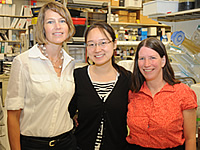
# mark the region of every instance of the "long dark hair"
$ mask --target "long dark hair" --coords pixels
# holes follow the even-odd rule
[[[112,39],[112,42],[115,42],[116,38],[115,33],[113,29],[110,25],[105,22],[97,22],[93,23],[89,28],[88,27],[85,33],[85,43],[87,43],[87,40],[88,34],[92,29],[97,28],[105,35],[107,39],[109,39],[105,31],[106,30],[110,35]],[[115,62],[114,51],[113,49],[113,53],[112,58],[111,57],[113,67],[120,73],[124,72],[126,74],[127,71],[122,67],[118,65]],[[89,60],[88,62],[87,60],[88,64],[90,64]]]
[[[168,84],[173,85],[181,82],[175,79],[175,77],[174,72],[169,61],[166,49],[164,45],[161,41],[156,38],[151,38],[153,37],[149,38],[148,38],[140,42],[137,48],[135,56],[134,69],[133,68],[132,86],[132,91],[137,92],[139,92],[140,89],[146,79],[144,77],[140,71],[138,65],[138,57],[140,49],[144,46],[150,48],[154,50],[159,54],[162,59],[164,55],[166,59],[166,61],[165,66],[162,68],[163,72],[163,78]]]

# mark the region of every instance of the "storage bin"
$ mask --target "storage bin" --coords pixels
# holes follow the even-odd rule
[[[85,28],[86,30],[86,25],[74,25],[76,30],[74,37],[83,37],[84,36]]]
[[[142,7],[142,0],[125,0],[125,7],[128,7],[126,8],[131,7]]]
[[[87,18],[84,18],[72,17],[73,24],[76,25],[85,25],[86,19]]]
[[[166,14],[176,12],[178,11],[178,6],[179,2],[177,1],[152,1],[150,2],[144,3],[143,6],[143,15],[146,16],[151,15],[162,14]]]

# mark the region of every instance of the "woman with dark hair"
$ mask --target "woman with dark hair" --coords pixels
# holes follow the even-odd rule
[[[75,31],[73,23],[69,12],[64,5],[58,2],[50,2],[43,5],[39,13],[36,28],[36,44],[30,49],[19,55],[13,60],[6,99],[6,107],[8,111],[8,132],[11,150],[47,150],[51,149],[56,150],[76,150],[76,140],[72,132],[73,126],[73,122],[68,111],[68,106],[70,101],[73,96],[75,89],[73,74],[75,63],[74,59],[68,55],[62,47],[63,43],[69,40],[74,35]]]
[[[126,140],[127,132],[127,126],[126,119],[128,100],[128,91],[130,90],[131,78],[131,73],[127,71],[123,68],[117,65],[114,60],[114,49],[116,49],[117,43],[116,39],[115,34],[111,26],[104,22],[97,22],[90,26],[87,30],[85,34],[85,40],[87,47],[87,52],[90,60],[89,62],[93,61],[92,65],[89,65],[82,68],[75,69],[74,75],[75,81],[75,93],[69,108],[71,112],[71,116],[74,116],[75,112],[78,111],[78,125],[75,131],[75,135],[77,139],[77,142],[79,149],[84,150],[124,150],[127,144]]]
[[[175,79],[173,70],[168,59],[168,56],[165,47],[162,42],[155,38],[147,38],[140,43],[137,48],[135,59],[132,82],[132,90],[129,91],[129,100],[127,117],[127,121],[130,132],[127,138],[127,142],[130,143],[127,150],[152,150],[156,149],[177,150],[196,150],[196,116],[197,98],[193,90],[186,85]]]

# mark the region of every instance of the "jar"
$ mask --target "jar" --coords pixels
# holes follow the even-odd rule
[[[119,18],[118,14],[115,14],[115,22],[119,22]]]
[[[118,40],[121,41],[125,41],[125,31],[124,27],[120,27],[120,30],[118,32]]]
[[[181,11],[193,9],[195,8],[195,0],[179,0],[179,11]]]

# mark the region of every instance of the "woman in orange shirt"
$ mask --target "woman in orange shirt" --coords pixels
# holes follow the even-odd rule
[[[129,144],[128,150],[134,150],[132,149],[141,150],[165,149],[167,150],[196,150],[196,118],[197,98],[193,90],[186,85],[175,79],[173,70],[168,59],[167,53],[165,47],[162,42],[154,38],[149,38],[142,41],[138,46],[135,57],[135,61],[133,73],[132,90],[133,91],[129,91],[129,103],[128,108],[127,121],[130,131],[130,135],[126,138]]]

